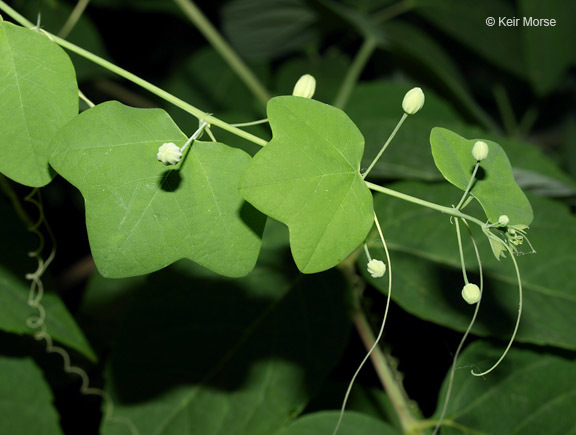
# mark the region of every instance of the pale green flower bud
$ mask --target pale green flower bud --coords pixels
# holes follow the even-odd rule
[[[175,165],[181,160],[182,156],[182,152],[179,147],[172,143],[164,143],[161,147],[160,145],[157,155],[157,159],[165,165]]]
[[[507,226],[509,222],[509,217],[506,215],[501,215],[498,220],[498,223],[503,226]]]
[[[316,80],[311,74],[307,74],[300,77],[295,86],[292,95],[301,97],[306,98],[311,98],[314,94],[316,86]]]
[[[425,97],[423,92],[420,87],[415,87],[406,93],[402,103],[402,107],[405,113],[409,115],[412,115],[418,112],[423,106],[425,101]]]
[[[373,259],[368,262],[367,267],[368,272],[369,272],[372,277],[373,278],[377,278],[381,277],[385,274],[386,270],[386,266],[382,261],[374,259]]]
[[[475,304],[479,302],[481,294],[479,287],[475,284],[469,283],[463,287],[462,292],[462,296],[465,301],[469,304]]]
[[[474,145],[472,150],[472,154],[473,158],[477,161],[481,161],[487,158],[489,152],[489,148],[488,146],[485,142],[481,141],[477,141]]]

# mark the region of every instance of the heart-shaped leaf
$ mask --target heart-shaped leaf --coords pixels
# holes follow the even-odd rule
[[[373,215],[372,197],[359,172],[364,145],[364,140],[358,129],[345,113],[338,109],[313,100],[291,96],[274,98],[268,102],[268,116],[274,137],[252,160],[241,181],[241,192],[245,199],[262,212],[287,225],[290,230],[290,241],[292,253],[298,268],[305,273],[313,273],[328,269],[339,263],[363,241],[372,225]]]
[[[509,225],[530,225],[533,218],[533,213],[529,202],[524,194],[515,181],[510,163],[503,149],[495,142],[483,140],[489,146],[489,152],[487,158],[481,161],[480,168],[470,193],[478,200],[491,222],[498,222],[499,216],[506,215],[510,218]],[[430,138],[434,160],[436,165],[446,180],[462,190],[466,190],[476,162],[472,155],[472,148],[479,139],[466,139],[449,130],[442,128],[434,128],[431,133]]]
[[[48,184],[54,176],[54,172],[50,169],[48,163],[49,143],[56,132],[78,113],[78,90],[73,66],[69,58],[63,50],[41,33],[4,22],[0,17],[0,118],[2,122],[0,129],[0,172],[19,183],[34,187],[38,187]]]
[[[238,180],[251,159],[246,153],[219,143],[195,142],[181,163],[168,169],[156,160],[159,145],[170,141],[181,147],[187,139],[164,110],[131,108],[116,102],[107,102],[86,111],[64,127],[54,139],[50,164],[63,176],[78,188],[85,197],[88,233],[94,258],[100,272],[107,277],[122,277],[140,275],[160,269],[182,258],[188,258],[210,269],[227,276],[243,276],[252,269],[257,260],[265,218],[243,200],[238,192]]]

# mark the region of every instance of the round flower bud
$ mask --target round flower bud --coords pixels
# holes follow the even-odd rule
[[[314,77],[309,74],[301,76],[294,87],[292,95],[301,97],[306,98],[311,98],[314,94],[316,86],[316,81]]]
[[[485,159],[488,155],[489,151],[489,147],[488,146],[485,142],[481,141],[477,141],[474,145],[472,150],[472,154],[473,158],[477,161],[481,161]]]
[[[373,278],[377,278],[381,277],[385,274],[386,270],[386,265],[382,261],[374,259],[373,259],[369,261],[367,265],[367,269],[370,274]]]
[[[465,301],[469,304],[476,304],[480,299],[481,293],[479,288],[476,284],[468,283],[463,287],[462,292],[462,296]]]
[[[402,103],[402,107],[405,113],[409,115],[412,115],[418,112],[423,106],[425,101],[425,97],[423,92],[420,87],[415,87],[406,93]]]
[[[506,215],[501,215],[498,220],[498,223],[503,226],[507,226],[509,222],[509,217]]]
[[[179,147],[172,143],[164,143],[161,147],[160,145],[157,155],[157,159],[165,165],[175,165],[181,160],[182,156],[182,152]]]

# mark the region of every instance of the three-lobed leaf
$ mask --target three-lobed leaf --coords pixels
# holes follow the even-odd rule
[[[466,304],[460,294],[463,284],[455,229],[446,215],[377,193],[375,197],[375,209],[382,223],[383,232],[391,249],[395,286],[391,296],[407,311],[423,319],[461,331],[467,328],[474,308]],[[573,313],[576,309],[576,293],[572,284],[576,279],[573,265],[576,259],[572,245],[576,237],[576,221],[566,207],[552,200],[530,196],[537,214],[527,234],[537,253],[517,257],[523,284],[523,313],[516,341],[576,349],[576,338],[573,333]],[[518,307],[518,287],[512,262],[508,258],[497,262],[483,233],[475,225],[471,225],[481,256],[484,274],[484,291],[479,315],[472,332],[477,335],[509,339]],[[393,185],[395,190],[440,204],[447,204],[458,199],[459,194],[450,185],[426,185],[422,183],[408,182]],[[463,231],[464,257],[471,281],[478,284],[476,256],[466,231]],[[365,259],[359,266],[368,281],[383,292],[387,291],[386,280],[371,278],[366,272]],[[471,204],[469,213],[474,216],[481,211],[478,204]],[[377,241],[374,245],[374,255],[384,255]],[[532,250],[525,243],[518,248],[524,253]]]
[[[28,186],[39,187],[48,184],[55,175],[48,165],[49,144],[55,133],[78,113],[78,90],[73,65],[64,51],[40,32],[27,29],[5,22],[0,17],[0,118],[2,122],[0,129],[0,148],[2,155],[0,162],[0,172],[17,182]]]
[[[246,153],[219,143],[194,142],[184,158],[177,166],[167,167],[157,161],[156,154],[160,145],[170,141],[182,147],[186,138],[163,109],[132,109],[117,102],[107,102],[86,111],[64,127],[54,139],[50,163],[64,177],[79,189],[85,198],[87,227],[93,256],[100,272],[106,277],[123,277],[145,274],[162,268],[181,258],[188,258],[210,269],[227,276],[243,276],[252,269],[257,259],[265,218],[242,199],[238,192],[238,180],[251,159]]]
[[[346,258],[365,238],[372,225],[373,217],[372,197],[359,172],[364,145],[363,137],[351,120],[340,110],[316,101],[298,97],[276,97],[268,103],[268,115],[274,138],[253,158],[240,183],[241,194],[259,210],[289,227],[292,253],[298,268],[305,273],[314,273],[331,268]]]
[[[510,163],[503,149],[495,142],[484,140],[489,149],[487,158],[481,161],[480,167],[471,190],[470,194],[476,198],[482,206],[490,222],[498,222],[500,215],[507,215],[510,220],[510,225],[531,225],[533,214],[529,201],[515,181]],[[471,178],[476,161],[472,155],[472,149],[477,139],[468,140],[444,128],[435,128],[431,131],[430,138],[432,152],[436,165],[446,180],[462,190],[466,189]]]

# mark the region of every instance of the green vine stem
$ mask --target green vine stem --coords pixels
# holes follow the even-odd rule
[[[361,306],[360,299],[365,283],[356,272],[355,263],[361,249],[358,249],[344,261],[338,265],[338,269],[344,274],[352,292],[354,310],[353,315],[353,321],[356,329],[366,349],[373,349],[370,355],[371,362],[382,385],[386,391],[395,410],[403,430],[407,434],[417,435],[421,433],[419,428],[422,423],[413,413],[416,409],[412,404],[402,385],[401,380],[397,378],[391,368],[394,364],[379,346],[374,346],[376,338]]]
[[[410,402],[407,395],[402,386],[400,380],[395,377],[387,355],[381,350],[379,346],[375,346],[370,356],[376,372],[392,403],[405,434],[418,434],[422,432],[418,429],[419,421],[413,416],[412,411],[413,407]],[[375,341],[375,336],[363,311],[360,307],[357,300],[353,319],[355,326],[363,342],[366,349],[371,349]]]
[[[175,2],[220,55],[227,62],[230,67],[260,101],[265,105],[271,97],[268,92],[256,76],[224,39],[214,26],[210,22],[192,0],[174,0]]]
[[[182,109],[191,114],[200,120],[205,121],[212,125],[219,127],[256,144],[262,146],[266,145],[267,141],[233,126],[221,120],[206,113],[186,102],[141,78],[90,52],[52,34],[42,31],[47,37],[62,47],[79,55],[128,80]],[[0,0],[0,9],[21,25],[30,29],[35,27],[31,22],[7,5],[4,1]]]
[[[372,190],[410,202],[429,208],[430,208],[449,215],[465,219],[469,221],[473,222],[481,227],[485,227],[485,223],[484,223],[478,219],[461,212],[452,207],[443,206],[418,198],[384,187],[365,181],[366,185]]]
[[[377,40],[373,37],[369,36],[364,39],[363,43],[354,60],[350,66],[339,90],[333,105],[336,107],[343,109],[347,103],[354,87],[361,73],[377,46]]]

